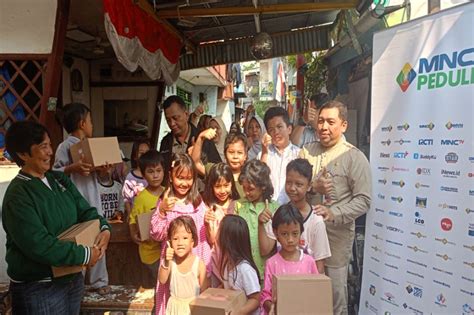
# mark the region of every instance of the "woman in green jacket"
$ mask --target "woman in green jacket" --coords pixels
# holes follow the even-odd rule
[[[23,121],[12,124],[6,133],[6,150],[21,169],[19,173],[11,182],[4,196],[2,214],[2,222],[6,235],[6,261],[8,265],[7,272],[11,279],[10,286],[13,314],[79,314],[81,301],[84,289],[84,280],[81,272],[53,279],[52,266],[84,265],[93,266],[105,253],[110,237],[110,227],[94,208],[89,205],[69,179],[62,173],[49,170],[53,153],[48,132],[44,126],[34,122]],[[100,218],[101,231],[96,240],[96,245],[89,247],[59,240],[57,236],[75,224]]]

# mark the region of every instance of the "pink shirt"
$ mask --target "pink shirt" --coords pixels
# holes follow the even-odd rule
[[[204,216],[206,208],[202,201],[195,209],[192,204],[176,203],[172,211],[167,212],[167,216],[161,216],[159,209],[158,211],[161,200],[157,203],[157,209],[152,216],[150,230],[150,236],[157,241],[162,241],[161,252],[161,258],[165,257],[166,244],[166,240],[168,240],[168,228],[170,223],[176,218],[183,215],[188,215],[193,218],[197,229],[198,237],[198,245],[193,249],[193,253],[203,260],[207,268],[209,274],[210,272],[210,267],[211,249],[207,240],[206,233],[206,227],[204,223]],[[158,279],[157,284],[155,298],[156,296],[156,314],[160,315],[166,313],[166,306],[169,296],[169,284],[161,285]]]
[[[261,301],[262,311],[264,310],[263,307],[264,302],[268,300],[272,301],[272,283],[273,275],[292,274],[319,274],[314,259],[310,256],[300,251],[300,257],[299,261],[287,261],[278,253],[273,256],[267,260],[265,268],[264,281],[264,288],[261,294]]]

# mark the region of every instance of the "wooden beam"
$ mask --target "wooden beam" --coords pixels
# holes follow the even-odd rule
[[[185,45],[191,49],[194,53],[196,50],[196,45],[189,41],[185,35],[183,34],[178,30],[170,23],[166,20],[159,17],[157,15],[150,3],[146,0],[133,0],[137,6],[147,13],[158,22],[162,24],[166,29],[180,39],[183,43]]]
[[[156,13],[158,19],[168,19],[182,17],[204,17],[227,16],[234,16],[262,14],[302,13],[301,12],[336,10],[356,8],[357,0],[348,0],[343,2],[335,2],[329,1],[313,3],[294,3],[270,5],[264,5],[256,7],[252,6],[232,7],[197,8],[172,9],[166,10],[161,10]]]
[[[39,120],[49,131],[54,151],[57,146],[63,139],[62,128],[56,119],[56,110],[52,111],[48,110],[48,101],[52,98],[57,98],[58,100],[57,104],[59,104],[59,93],[61,85],[62,67],[64,51],[64,46],[67,28],[70,4],[70,0],[57,0],[57,6],[54,37],[53,42],[52,51],[48,58],[48,59],[44,83],[43,96],[41,100],[41,107]]]

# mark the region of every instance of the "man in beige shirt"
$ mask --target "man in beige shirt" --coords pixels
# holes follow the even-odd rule
[[[332,279],[333,293],[334,314],[348,314],[347,277],[348,267],[352,251],[352,246],[355,234],[355,219],[367,212],[370,207],[371,195],[371,175],[368,161],[362,152],[344,139],[343,134],[347,128],[347,109],[345,105],[336,101],[330,101],[322,106],[318,116],[317,131],[320,141],[305,145],[298,155],[308,160],[313,165],[313,190],[315,194],[311,201],[312,205],[317,204],[316,213],[323,216],[326,222],[326,228],[332,254],[325,262],[327,275]]]

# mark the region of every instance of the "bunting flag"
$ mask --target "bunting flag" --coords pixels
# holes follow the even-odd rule
[[[104,10],[104,22],[107,35],[110,42],[120,63],[128,70],[133,72],[140,66],[152,80],[163,79],[168,86],[174,83],[178,78],[180,70],[179,59],[182,44],[180,39],[170,32],[161,24],[148,14],[141,9],[130,0],[103,0]]]
[[[285,99],[285,87],[286,89],[285,80],[285,75],[283,67],[283,63],[280,61],[278,65],[277,72],[276,92],[275,99],[279,102],[283,102]]]

